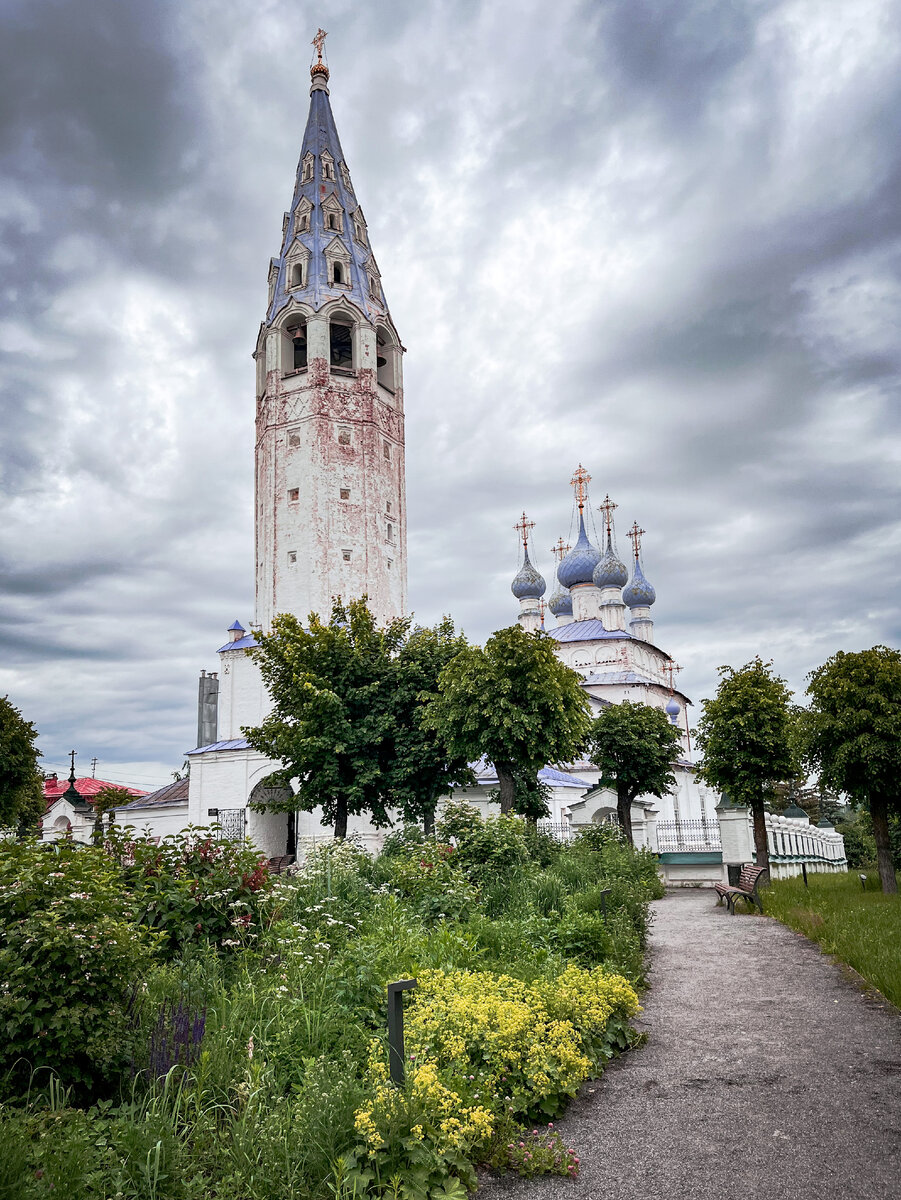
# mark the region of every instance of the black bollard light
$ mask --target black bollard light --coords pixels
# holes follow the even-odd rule
[[[409,979],[387,984],[388,1012],[389,1071],[392,1082],[401,1087],[405,1084],[405,1064],[403,1006],[403,992],[414,988],[418,982],[414,979]]]

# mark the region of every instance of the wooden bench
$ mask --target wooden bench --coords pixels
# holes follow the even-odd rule
[[[768,875],[767,868],[748,863],[743,865],[737,886],[731,886],[720,883],[714,884],[714,890],[718,897],[717,904],[725,899],[730,912],[735,916],[735,905],[738,899],[742,898],[762,911],[762,904],[758,893],[761,877]]]
[[[268,867],[270,874],[279,874],[284,872],[286,868],[294,864],[296,860],[294,855],[283,855],[270,858],[268,862]]]

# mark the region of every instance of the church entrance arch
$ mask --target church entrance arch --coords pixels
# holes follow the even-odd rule
[[[254,786],[248,799],[248,815],[253,840],[272,857],[283,854],[296,855],[296,812],[287,812],[286,807],[290,804],[293,794],[290,788],[284,785],[274,785],[263,778]],[[255,811],[260,806],[264,811]]]

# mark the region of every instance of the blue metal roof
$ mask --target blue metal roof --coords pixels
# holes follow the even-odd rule
[[[229,642],[219,648],[217,653],[221,653],[226,651],[244,649],[254,647],[258,645],[255,637],[253,633],[231,642]]]
[[[273,260],[279,271],[272,303],[268,309],[266,321],[270,325],[293,297],[318,311],[327,302],[344,297],[357,306],[373,321],[389,314],[380,284],[378,301],[370,295],[367,263],[374,262],[371,248],[356,241],[352,216],[359,208],[349,175],[341,166],[345,161],[330,105],[328,90],[315,87],[311,94],[309,114],[302,144],[293,197],[279,257]],[[324,251],[337,239],[351,260],[350,287],[334,287],[329,285]],[[304,287],[288,289],[288,254],[298,239],[310,254]],[[322,202],[335,195],[341,208],[343,229],[339,232],[324,227]],[[295,212],[305,199],[311,206],[309,229],[295,235]],[[335,180],[323,178],[322,151],[327,151],[333,160]],[[304,159],[309,154],[314,155],[312,179],[303,180]]]
[[[565,787],[585,789],[591,787],[590,783],[551,767],[544,767],[537,773],[540,781],[552,787]],[[478,784],[492,786],[497,784],[498,780],[495,768],[489,763],[472,764],[476,770]]]
[[[245,628],[241,625],[240,621],[236,619],[228,628],[227,632],[236,631],[245,632]]]
[[[626,584],[628,577],[627,569],[614,550],[610,533],[608,531],[606,548],[603,556],[594,569],[593,576],[594,585],[601,589],[608,587],[622,587]]]
[[[607,631],[599,619],[588,619],[590,620],[576,621],[548,630],[548,635],[559,642],[606,640],[631,640],[633,635],[622,631]]]
[[[587,684],[636,684],[662,686],[659,681],[631,670],[621,671],[593,672],[583,680]]]
[[[249,749],[251,744],[244,738],[235,739],[216,742],[205,746],[199,747],[187,752],[188,756],[212,752],[234,750]]]
[[[653,605],[656,599],[656,593],[654,588],[646,579],[643,573],[640,562],[636,559],[634,563],[632,580],[623,591],[623,601],[631,608]]]
[[[594,570],[601,558],[600,552],[590,543],[585,528],[583,514],[579,513],[579,536],[573,548],[564,556],[557,569],[557,579],[564,587],[571,588],[577,584],[592,583]]]
[[[527,548],[524,552],[524,561],[513,581],[510,589],[517,599],[532,598],[537,599],[544,595],[546,584],[543,577],[530,561]]]

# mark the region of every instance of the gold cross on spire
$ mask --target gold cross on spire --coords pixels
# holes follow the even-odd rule
[[[683,668],[678,664],[671,660],[664,666],[664,671],[668,678],[670,689],[672,692],[674,688],[674,674],[680,672]]]
[[[323,45],[328,33],[320,27],[311,44],[316,47],[318,58],[317,60],[320,65],[323,61]]]
[[[604,513],[607,535],[609,540],[612,534],[612,517],[613,511],[619,506],[610,500],[609,493],[605,495],[605,500],[599,507],[599,511]]]
[[[635,560],[638,561],[640,552],[641,538],[646,531],[638,526],[638,522],[634,522],[633,525],[629,531],[628,536],[632,542]]]
[[[580,513],[582,513],[587,495],[588,487],[591,477],[588,472],[584,469],[580,463],[571,480],[571,484],[574,488],[577,501]]]
[[[525,549],[527,552],[527,547],[529,532],[535,527],[535,523],[528,520],[524,511],[520,520],[512,527],[519,532]]]
[[[558,538],[556,545],[552,546],[550,551],[557,562],[562,561],[563,557],[568,553],[571,548],[569,544],[565,544],[562,536]]]

